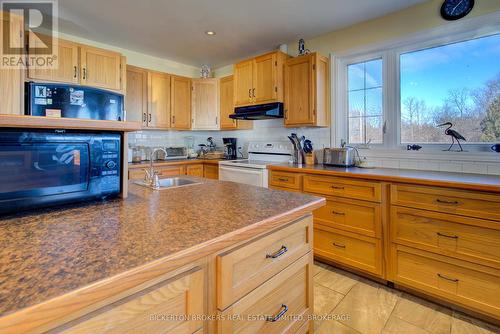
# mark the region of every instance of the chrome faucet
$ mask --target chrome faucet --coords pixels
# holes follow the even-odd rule
[[[145,173],[145,183],[148,184],[153,187],[158,187],[159,178],[158,177],[158,172],[154,170],[153,162],[156,151],[160,151],[164,152],[166,158],[168,154],[165,149],[161,148],[162,147],[158,147],[151,150],[150,158],[150,162],[149,171],[148,169],[144,169]]]

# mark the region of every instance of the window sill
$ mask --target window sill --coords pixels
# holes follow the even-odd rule
[[[385,158],[390,159],[404,159],[427,160],[447,161],[451,162],[455,161],[460,162],[466,161],[479,162],[489,162],[500,163],[500,154],[495,152],[481,152],[477,151],[463,152],[449,152],[437,150],[425,149],[425,148],[420,151],[411,151],[396,149],[372,148],[368,149],[362,148],[358,148],[361,157],[381,159]]]

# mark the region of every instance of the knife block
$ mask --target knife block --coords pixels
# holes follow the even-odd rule
[[[314,153],[312,152],[313,153],[309,153],[305,154],[305,164],[308,165],[314,165],[315,163]]]

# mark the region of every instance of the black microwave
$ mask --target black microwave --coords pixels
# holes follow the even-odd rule
[[[93,133],[71,132],[63,130],[43,130],[37,131],[15,130],[2,130],[0,134],[0,213],[9,213],[30,209],[114,196],[121,192],[121,135],[116,133]]]

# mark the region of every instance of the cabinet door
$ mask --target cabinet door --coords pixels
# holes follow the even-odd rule
[[[170,76],[163,73],[153,72],[149,72],[148,79],[148,93],[149,97],[148,110],[149,111],[148,118],[148,126],[156,128],[170,128],[170,108],[171,104],[170,87]]]
[[[237,128],[237,120],[229,118],[229,115],[234,113],[234,101],[233,103],[234,95],[234,83],[233,76],[229,76],[220,79],[220,118],[221,130],[232,130]]]
[[[272,53],[255,58],[253,68],[253,81],[252,96],[254,100],[254,103],[258,104],[274,102],[277,97],[277,93],[278,89],[277,84],[277,58],[276,53]]]
[[[309,125],[314,123],[314,120],[312,110],[313,106],[312,93],[313,86],[312,77],[312,61],[310,56],[302,56],[287,60],[285,67],[285,125]]]
[[[28,68],[28,78],[33,79],[47,81],[60,82],[74,84],[79,84],[79,71],[78,56],[79,48],[78,44],[60,39],[57,41],[58,53],[58,61],[57,68],[53,69],[39,69],[34,66]],[[29,55],[37,55],[36,49],[41,42],[42,41],[31,33],[29,35]]]
[[[127,121],[141,122],[143,126],[147,126],[148,117],[147,98],[148,100],[147,89],[147,82],[148,78],[147,71],[143,69],[131,66],[127,66],[127,70],[126,74],[127,78],[126,103],[126,117]]]
[[[186,175],[201,177],[205,176],[204,175],[204,168],[203,164],[194,164],[192,165],[187,165],[186,168]]]
[[[193,119],[192,128],[194,130],[219,130],[219,92],[218,79],[196,79],[192,81],[192,115]]]
[[[121,90],[121,55],[118,53],[106,50],[85,46],[80,47],[81,69],[81,83],[85,85],[90,86],[114,90]]]
[[[0,68],[0,114],[12,114],[19,115],[23,114],[22,106],[23,84],[23,78],[24,72],[20,69],[6,69]],[[22,39],[21,35],[22,27],[22,21],[16,19],[11,14],[10,19],[11,42],[12,41],[18,40],[18,47],[22,46]],[[0,42],[3,42],[3,26],[4,22],[3,13],[0,12]],[[0,48],[0,57],[3,56],[1,46]]]
[[[172,128],[182,130],[189,130],[191,127],[191,79],[184,77],[176,76],[172,76],[171,83],[171,110],[172,116],[171,118]]]
[[[242,62],[235,65],[234,70],[234,106],[242,106],[249,105],[253,103],[253,96],[252,92],[253,86],[253,60],[247,60],[249,61]]]
[[[205,164],[204,167],[204,171],[203,175],[205,178],[218,180],[219,178],[219,169],[218,165],[213,165]]]

